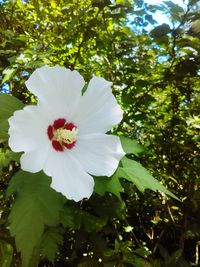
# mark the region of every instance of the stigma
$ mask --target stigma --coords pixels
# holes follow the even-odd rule
[[[76,137],[78,133],[78,129],[75,128],[75,126],[72,130],[68,130],[66,129],[60,128],[54,131],[54,139],[59,142],[63,142],[67,144],[70,144],[76,141]]]
[[[71,122],[69,123],[68,124],[65,118],[60,118],[56,120],[55,120],[53,124],[54,125],[49,125],[47,129],[47,134],[49,139],[52,143],[53,148],[57,151],[61,151],[62,152],[66,149],[71,149],[75,146],[77,138],[78,130],[74,123]]]

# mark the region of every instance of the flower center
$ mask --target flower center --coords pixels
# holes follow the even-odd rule
[[[54,139],[59,142],[63,142],[69,144],[70,144],[76,141],[76,138],[78,131],[79,130],[74,127],[72,130],[68,130],[66,129],[60,128],[54,131]]]
[[[49,125],[47,130],[47,134],[49,138],[49,139],[52,143],[53,148],[57,151],[64,151],[64,148],[71,149],[73,148],[76,143],[78,131],[77,127],[72,122],[68,123],[67,123],[65,118],[60,118],[56,120],[55,120],[53,124],[54,125]]]

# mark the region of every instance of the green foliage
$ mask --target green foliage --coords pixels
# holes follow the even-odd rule
[[[124,190],[120,182],[119,178],[124,178],[130,182],[136,185],[136,187],[142,192],[146,191],[144,190],[146,189],[150,189],[154,191],[159,191],[164,193],[178,200],[178,198],[172,193],[168,190],[151,175],[150,174],[140,163],[134,160],[126,158],[122,158],[122,167],[119,167],[117,171],[115,173],[111,178],[105,177],[106,178],[103,177],[95,178],[95,187],[94,191],[100,195],[102,196],[107,192],[112,193],[118,197],[120,201],[121,200],[121,196],[120,195]],[[135,144],[132,140],[128,141],[127,137],[126,139],[126,143]],[[130,148],[130,149],[127,150],[131,152],[134,150],[135,152],[136,150]],[[139,145],[137,144],[136,148]]]
[[[200,58],[198,22],[199,18],[199,5],[197,0],[192,0],[183,8],[171,1],[164,1],[161,5],[147,4],[142,0],[134,1],[130,0],[102,1],[86,0],[14,1],[8,0],[0,3],[0,71],[1,81],[9,84],[12,95],[0,94],[0,237],[0,265],[21,266],[21,257],[24,265],[29,261],[29,267],[36,266],[55,266],[153,266],[157,267],[170,266],[199,266],[199,260],[196,249],[200,238],[199,217],[200,212],[199,191],[200,138],[199,134],[200,84],[199,80]],[[18,173],[12,178],[19,168],[15,161],[19,161],[19,156],[9,151],[7,144],[8,119],[15,110],[23,108],[23,103],[35,103],[34,97],[27,92],[24,83],[27,78],[36,68],[45,65],[59,65],[79,70],[88,83],[93,73],[113,82],[113,91],[124,110],[123,122],[114,130],[120,137],[128,158],[123,159],[116,173],[111,177],[95,177],[95,192],[91,199],[76,203],[69,201],[64,205],[59,195],[49,188],[50,179],[41,174],[32,174]],[[167,14],[171,21],[157,26],[154,16],[157,10]],[[162,194],[157,194],[157,190],[174,197],[173,192],[182,201],[177,201]],[[8,215],[10,219],[10,229],[17,242],[8,233]],[[8,193],[13,195],[7,200],[4,194],[9,183]],[[16,253],[16,245],[21,254]],[[158,178],[159,182],[152,177]]]
[[[8,137],[7,130],[8,132],[8,118],[12,115],[14,111],[18,109],[22,109],[24,105],[23,104],[21,101],[13,96],[8,95],[4,94],[0,94],[0,118],[1,122],[0,129],[0,141],[5,141]]]
[[[0,266],[3,267],[10,267],[12,262],[13,256],[13,248],[10,244],[6,242],[1,240],[0,243]]]
[[[122,186],[119,180],[120,176],[118,175],[118,171],[116,171],[116,172],[113,176],[109,178],[110,177],[94,177],[95,182],[95,186],[94,191],[100,195],[102,196],[107,192],[113,193],[116,196],[121,200],[121,197],[120,193],[124,191]]]
[[[46,229],[41,238],[41,253],[43,257],[47,259],[51,262],[55,262],[54,261],[56,258],[56,253],[60,252],[59,251],[59,247],[58,246],[63,244],[63,232],[61,228],[56,228],[51,227]]]
[[[3,72],[4,77],[3,78],[2,83],[6,82],[7,81],[11,80],[11,79],[14,75],[16,73],[16,69],[12,68],[12,69],[7,68],[9,69],[5,69]]]
[[[165,23],[162,23],[164,24],[158,26],[151,31],[151,33],[154,38],[158,38],[163,36],[169,33],[170,33],[171,30],[169,25]]]
[[[63,204],[63,199],[60,195],[50,188],[50,179],[42,173],[35,174],[31,174],[26,172],[20,171],[13,177],[9,185],[7,192],[8,196],[16,192],[17,196],[12,208],[11,212],[9,216],[10,228],[11,235],[15,237],[16,242],[17,250],[21,252],[22,256],[22,260],[23,266],[28,266],[33,260],[33,255],[36,251],[40,245],[40,240],[49,237],[47,236],[42,236],[46,225],[49,226],[57,226],[59,223],[59,212],[62,208]],[[44,254],[44,255],[53,258],[50,254]],[[42,251],[45,252],[44,246],[42,246]]]
[[[79,208],[67,206],[62,212],[61,215],[61,221],[64,227],[69,227],[73,229],[80,229],[80,227],[84,227],[87,232],[89,232],[98,231],[102,229],[106,222],[107,221],[103,218],[102,218],[92,215],[86,211],[82,210]]]
[[[118,177],[120,177],[124,178],[133,183],[134,183],[141,192],[144,192],[145,189],[150,189],[156,192],[156,191],[160,191],[176,199],[178,198],[168,190],[161,184],[151,175],[149,173],[141,164],[133,160],[127,159],[129,158],[124,158],[123,160],[122,158],[122,163],[123,167],[120,167],[119,170]]]
[[[8,166],[9,162],[12,161],[19,161],[19,154],[21,153],[15,153],[11,151],[8,149],[4,150],[6,149],[1,149],[0,147],[0,174],[2,170],[2,169]]]
[[[133,154],[137,156],[144,151],[144,149],[136,140],[132,140],[123,136],[120,137],[120,138],[123,149],[124,150],[126,154]]]

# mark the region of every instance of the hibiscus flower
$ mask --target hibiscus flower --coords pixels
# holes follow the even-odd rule
[[[94,182],[92,175],[99,176],[111,176],[117,168],[120,160],[125,154],[122,148],[119,137],[112,135],[105,134],[115,125],[121,121],[123,113],[115,98],[112,93],[111,87],[111,83],[100,77],[94,76],[89,83],[86,92],[82,95],[82,90],[85,84],[83,77],[76,71],[72,71],[63,67],[56,66],[50,67],[45,66],[40,68],[35,71],[26,82],[27,89],[36,96],[38,101],[37,105],[33,105],[27,106],[22,110],[15,111],[13,116],[9,120],[9,146],[15,152],[24,152],[21,157],[20,161],[22,170],[35,173],[43,170],[46,175],[52,177],[51,187],[65,196],[69,199],[79,201],[84,198],[89,198],[93,192]]]

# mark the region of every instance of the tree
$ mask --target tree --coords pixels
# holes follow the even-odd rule
[[[55,0],[47,1],[35,0],[19,1],[5,1],[1,3],[0,16],[1,23],[0,28],[0,70],[2,74],[2,85],[8,84],[11,94],[22,102],[9,98],[4,103],[12,103],[10,109],[4,112],[2,104],[0,108],[0,140],[1,221],[0,244],[1,266],[19,266],[22,258],[24,266],[41,266],[110,266],[191,266],[199,263],[198,250],[200,234],[199,221],[199,183],[200,141],[199,136],[200,120],[198,111],[200,106],[199,75],[199,31],[194,27],[199,19],[198,3],[194,0],[190,1],[184,9],[169,0],[158,6],[145,4],[142,0],[101,0],[75,0],[71,1]],[[121,163],[121,173],[113,176],[111,180],[105,180],[100,184],[96,181],[96,192],[91,199],[77,204],[71,201],[66,202],[56,194],[56,204],[61,206],[56,218],[52,219],[46,209],[50,219],[35,227],[34,232],[29,222],[27,227],[18,228],[23,211],[19,206],[25,196],[23,188],[32,191],[33,179],[30,175],[26,183],[16,175],[10,179],[19,169],[19,155],[15,155],[9,150],[7,142],[7,119],[15,109],[20,108],[25,104],[36,103],[35,98],[25,88],[24,82],[35,69],[46,64],[51,66],[59,65],[78,70],[88,82],[93,73],[113,82],[113,90],[124,111],[124,121],[113,131],[124,138],[123,143],[127,150],[129,160],[136,160],[130,176],[126,161]],[[153,175],[169,188],[181,201],[145,189],[146,181],[151,178],[139,164],[139,160]],[[170,14],[172,24],[157,25],[152,16],[157,9]],[[37,184],[34,179],[35,192],[30,200],[30,205],[34,206],[35,216],[43,220],[37,201]],[[20,235],[14,240],[17,232],[28,235],[30,240],[23,243]],[[49,191],[49,179],[42,186],[47,195],[55,193]],[[137,186],[137,168],[139,168],[139,178],[147,177],[142,188],[141,178]],[[17,223],[12,225],[8,232],[8,220]],[[152,24],[151,32],[145,27]],[[125,137],[132,139],[130,144]],[[17,219],[15,214],[21,214]],[[10,197],[6,198],[5,191]],[[23,254],[17,253],[16,249]]]

